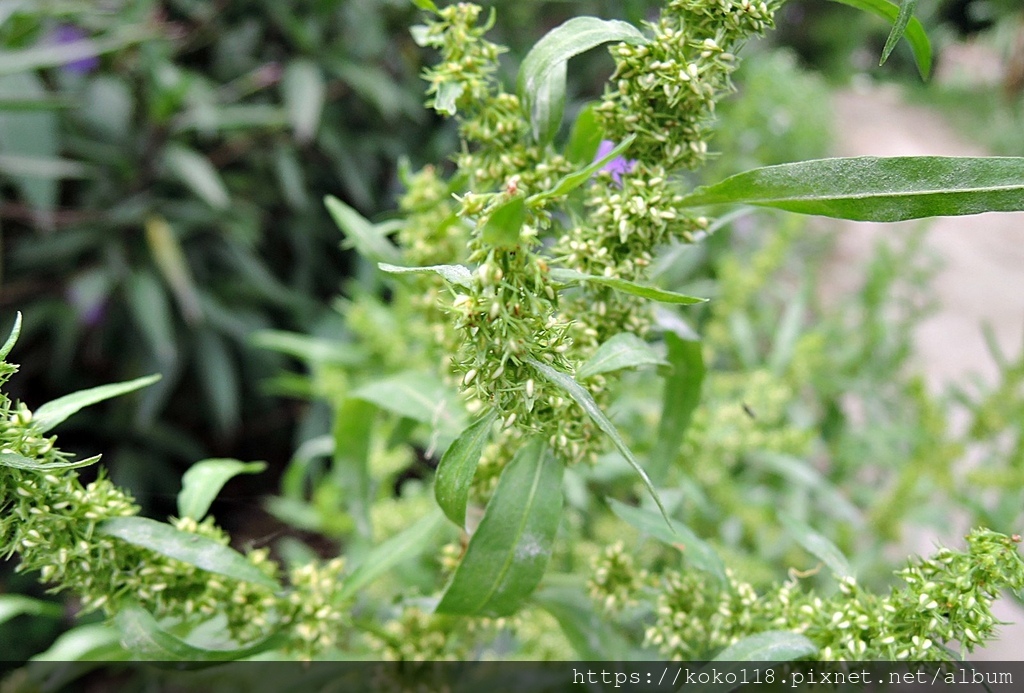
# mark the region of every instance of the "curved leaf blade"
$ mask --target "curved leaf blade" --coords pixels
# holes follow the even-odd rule
[[[693,304],[707,302],[708,299],[684,295],[679,293],[637,283],[619,278],[585,274],[568,268],[551,268],[550,273],[551,279],[568,284],[585,283],[592,283],[604,285],[621,292],[665,303],[682,304]]]
[[[553,124],[550,113],[556,109],[559,93],[564,103],[565,83],[565,63],[572,57],[608,42],[644,43],[648,41],[639,30],[629,23],[617,20],[604,20],[594,17],[585,16],[571,19],[550,31],[534,45],[521,64],[518,80],[518,93],[529,115],[535,139],[542,143],[548,142],[554,137],[560,122]]]
[[[733,203],[772,207],[793,212],[860,221],[892,222],[938,216],[955,216],[997,211],[1024,211],[1024,157],[925,157],[865,157],[821,159],[753,169],[730,177],[716,184],[699,188],[683,198],[682,205],[686,207]]]
[[[337,598],[343,600],[355,595],[359,590],[391,570],[403,561],[413,558],[434,545],[430,540],[436,536],[443,525],[443,518],[435,511],[386,541],[380,544],[367,554],[359,565],[344,581]]]
[[[25,470],[43,472],[61,469],[73,469],[86,467],[96,463],[101,459],[101,454],[81,460],[45,463],[14,453],[0,453],[0,466]]]
[[[467,267],[460,265],[437,265],[418,267],[406,267],[380,262],[377,267],[386,273],[397,274],[420,273],[436,273],[451,284],[468,288],[472,282],[472,273]]]
[[[214,663],[243,659],[280,646],[286,641],[282,634],[277,632],[257,642],[236,649],[210,649],[191,644],[164,630],[149,612],[137,605],[129,605],[116,614],[114,621],[121,636],[121,644],[138,659],[150,661],[189,663],[185,668],[198,669]],[[181,668],[180,664],[174,668]]]
[[[687,693],[726,693],[739,687],[745,679],[743,675],[747,662],[757,662],[767,664],[778,664],[816,655],[819,649],[807,637],[788,631],[775,630],[759,633],[742,639],[721,651],[712,661],[714,671],[718,676],[707,676],[709,682],[686,686],[683,690]],[[729,679],[735,683],[724,683]],[[704,668],[712,668],[711,663]]]
[[[206,515],[215,499],[227,481],[239,474],[256,474],[266,470],[266,462],[256,462],[246,463],[233,459],[212,458],[200,461],[191,466],[182,477],[182,488],[177,497],[178,517],[187,517],[200,521]]]
[[[495,492],[456,572],[436,609],[438,613],[466,615],[506,616],[516,611],[541,580],[551,555],[553,542],[560,521],[563,503],[562,490],[563,464],[550,454],[544,439],[534,438],[520,449],[501,475]]]
[[[615,335],[599,346],[589,360],[579,367],[576,373],[577,381],[597,375],[622,369],[650,365],[668,365],[668,362],[643,340],[631,333],[622,333]]]
[[[622,156],[635,139],[636,135],[630,135],[617,145],[605,156],[595,160],[584,167],[572,173],[568,174],[558,181],[552,189],[531,196],[527,201],[531,204],[536,204],[555,197],[565,195],[586,182],[606,165],[617,157]],[[581,144],[580,147],[586,146]]]
[[[20,615],[40,616],[50,618],[59,618],[63,611],[59,604],[32,598],[18,594],[2,594],[0,598],[0,625]]]
[[[437,468],[435,479],[435,497],[444,514],[459,527],[464,527],[469,492],[473,477],[484,448],[491,434],[491,427],[498,416],[497,410],[493,410],[472,424],[455,439],[445,452]]]
[[[666,331],[665,340],[668,350],[668,361],[673,370],[665,379],[662,410],[656,442],[650,456],[649,471],[655,481],[662,480],[678,454],[694,412],[699,403],[706,369],[701,342],[684,339],[672,331]]]
[[[898,15],[888,36],[880,59],[879,66],[883,65],[888,59],[898,42],[905,34],[906,30],[917,4],[917,0],[901,0]]]
[[[41,432],[45,433],[85,407],[137,390],[157,382],[162,376],[155,374],[129,381],[101,386],[80,391],[64,396],[40,406],[34,413],[33,420]]]
[[[902,36],[910,43],[921,78],[926,80],[930,75],[932,64],[932,51],[930,41],[923,26],[917,18],[909,16]],[[898,23],[901,9],[887,0],[832,0],[876,15],[890,22]],[[884,51],[882,63],[888,55]],[[892,41],[894,46],[898,38]]]
[[[655,514],[646,510],[627,505],[613,499],[607,499],[612,510],[621,519],[637,529],[662,542],[680,549],[686,558],[688,563],[712,576],[722,585],[728,585],[728,580],[723,561],[714,549],[690,530],[685,524],[673,519],[669,520],[669,527]]]
[[[785,514],[780,514],[779,519],[789,535],[807,551],[825,564],[837,578],[853,577],[853,573],[846,557],[832,541],[805,523]]]
[[[614,425],[601,410],[587,389],[582,386],[571,376],[529,357],[526,361],[546,379],[565,390],[570,396],[612,441],[615,446],[639,476],[644,486],[654,500],[666,522],[671,525],[671,521],[647,473],[637,460]]]
[[[119,517],[104,521],[98,528],[101,533],[214,573],[238,580],[261,585],[274,590],[280,589],[277,581],[267,576],[238,552],[207,537],[181,531],[168,524],[141,517]]]
[[[308,59],[301,58],[291,61],[286,67],[281,80],[284,102],[286,106],[290,123],[297,140],[303,143],[309,142],[318,130],[325,102],[326,92],[326,84],[322,73],[317,63]]]
[[[169,172],[197,196],[216,210],[226,210],[230,205],[230,197],[221,175],[208,158],[199,152],[182,145],[171,145],[164,151],[164,164]]]
[[[346,237],[347,241],[362,255],[377,262],[396,263],[401,262],[401,255],[399,249],[390,242],[377,226],[372,224],[354,209],[337,198],[329,195],[324,198],[324,203],[330,215],[336,224]]]
[[[9,335],[1,348],[0,346],[0,361],[4,360],[8,355],[15,345],[20,335],[22,324],[22,315],[20,311],[16,315],[15,322]]]

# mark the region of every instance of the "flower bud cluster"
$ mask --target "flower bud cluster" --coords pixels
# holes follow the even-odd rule
[[[703,659],[744,637],[768,630],[786,630],[802,634],[820,648],[816,656],[820,660],[949,660],[953,654],[944,646],[957,643],[968,653],[992,637],[997,622],[991,611],[992,604],[1001,589],[1020,590],[1024,585],[1024,560],[1018,550],[1019,537],[1009,537],[987,530],[974,530],[967,538],[967,552],[940,549],[932,558],[921,560],[896,574],[905,584],[884,597],[863,590],[852,576],[840,578],[838,593],[826,599],[800,590],[795,579],[763,595],[730,574],[729,588],[718,592],[699,574],[671,572],[662,576],[662,590],[657,603],[657,622],[646,632],[646,641],[667,656],[678,659]]]
[[[633,556],[626,552],[622,540],[604,548],[602,553],[593,560],[593,575],[588,582],[588,593],[606,611],[615,612],[636,603],[636,594],[647,582],[647,571],[636,568]]]
[[[745,0],[674,0],[650,27],[654,37],[648,42],[640,45],[620,44],[611,49],[617,68],[611,81],[615,88],[608,91],[597,111],[608,138],[619,142],[632,133],[638,137],[629,154],[643,163],[660,165],[671,171],[680,167],[694,168],[703,162],[707,153],[708,122],[717,100],[731,89],[729,77],[737,64],[734,52],[743,41],[771,26],[773,11],[780,3],[776,0],[765,2]]]

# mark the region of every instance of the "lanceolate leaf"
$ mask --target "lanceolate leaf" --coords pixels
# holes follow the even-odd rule
[[[472,273],[467,267],[460,265],[436,265],[420,267],[403,267],[381,262],[377,265],[382,271],[393,274],[416,273],[436,273],[453,285],[468,287],[472,281]]]
[[[605,156],[592,162],[579,170],[565,176],[550,190],[539,193],[530,197],[528,202],[534,204],[555,197],[567,194],[576,188],[583,184],[610,162],[624,153],[635,139],[635,135],[630,135],[616,146]]]
[[[803,548],[823,562],[832,572],[837,577],[848,577],[853,575],[847,559],[834,543],[805,523],[787,515],[780,515],[779,519],[789,535],[793,537]]]
[[[932,59],[932,52],[929,39],[921,23],[908,12],[908,17],[904,35],[910,44],[920,73],[923,79],[927,79],[931,71]],[[897,24],[902,9],[887,0],[833,0],[874,14]],[[898,38],[893,40],[891,33],[890,40],[894,45]]]
[[[163,629],[149,612],[137,605],[130,605],[118,612],[114,621],[121,635],[122,646],[133,653],[137,659],[153,661],[188,663],[184,668],[197,669],[214,663],[243,659],[280,646],[286,642],[282,633],[275,633],[256,643],[235,649],[210,649],[190,644]],[[181,663],[174,668],[182,668]]]
[[[168,524],[141,517],[120,517],[104,521],[98,528],[101,533],[211,572],[239,580],[259,584],[276,590],[280,587],[275,580],[267,576],[238,552],[207,537],[182,531]]]
[[[599,374],[610,372],[626,368],[648,365],[667,365],[666,361],[648,344],[632,333],[620,333],[612,337],[601,345],[589,360],[582,365],[576,372],[576,379],[581,380]]]
[[[608,499],[611,508],[616,515],[629,524],[658,540],[681,549],[689,565],[704,571],[718,580],[722,586],[728,583],[723,562],[714,549],[694,534],[687,526],[676,520],[669,520],[669,528],[656,514],[649,511],[624,504],[613,499]]]
[[[0,625],[17,616],[25,614],[53,618],[59,618],[63,610],[59,604],[40,600],[17,594],[2,594],[0,598]]]
[[[8,355],[15,345],[20,335],[22,323],[22,316],[20,310],[16,315],[15,322],[9,335],[2,347],[0,347],[0,361],[4,360]]]
[[[160,375],[152,375],[125,382],[101,386],[77,392],[64,396],[40,406],[34,413],[33,420],[41,432],[47,432],[83,408],[133,391],[147,386],[160,379]]]
[[[390,263],[396,263],[401,261],[401,256],[399,251],[376,226],[372,224],[355,210],[335,197],[326,195],[324,202],[332,218],[351,244],[364,256],[374,261]]]
[[[600,409],[588,391],[569,375],[529,357],[526,361],[549,381],[565,390],[570,396],[612,441],[616,447],[636,472],[647,490],[653,498],[667,523],[671,521],[647,473],[630,450],[614,425]]]
[[[549,561],[562,510],[562,463],[549,453],[543,438],[534,438],[521,448],[503,472],[493,496],[457,570],[437,607],[437,612],[460,615],[505,616],[516,611],[537,586]]]
[[[883,65],[889,57],[898,42],[904,35],[910,20],[913,16],[914,9],[916,8],[917,0],[901,0],[898,15],[885,44],[880,60],[879,65]]]
[[[665,339],[668,350],[668,360],[673,370],[665,379],[662,413],[658,429],[658,436],[650,457],[649,471],[655,482],[663,479],[678,453],[695,410],[699,402],[705,371],[701,342],[685,340],[672,331],[665,333]]]
[[[56,462],[45,463],[13,453],[0,453],[0,466],[42,472],[60,469],[69,469],[80,468],[92,465],[99,461],[102,456],[98,455],[83,460]]]
[[[552,268],[550,272],[551,279],[568,284],[585,283],[592,283],[604,285],[621,292],[666,303],[691,304],[706,302],[706,298],[693,297],[654,287],[642,285],[624,279],[585,274],[571,269],[563,268]]]
[[[436,544],[432,543],[443,524],[443,518],[435,511],[388,540],[380,544],[367,554],[361,563],[345,580],[338,594],[338,599],[343,600],[353,596],[361,589],[389,571],[402,562],[418,556]]]
[[[370,382],[358,388],[351,396],[373,403],[382,409],[432,426],[452,436],[458,435],[464,427],[464,412],[456,393],[435,377],[419,371],[407,371]]]
[[[484,448],[491,433],[491,427],[497,417],[497,410],[493,410],[471,425],[448,447],[438,466],[435,479],[435,496],[439,505],[449,519],[461,528],[465,525],[465,517],[471,483]]]
[[[735,175],[719,183],[697,189],[683,199],[682,205],[689,207],[728,203],[737,203],[773,207],[794,212],[861,221],[891,222],[937,216],[954,216],[996,211],[1024,211],[1024,158],[1002,157],[926,157],[885,158],[867,157],[823,159],[759,168]]]
[[[226,482],[238,474],[255,474],[265,470],[267,464],[263,462],[246,463],[233,459],[207,459],[196,463],[189,468],[182,477],[182,488],[177,497],[178,516],[201,520],[207,513],[212,503]]]
[[[548,33],[532,48],[521,65],[518,82],[518,92],[529,114],[536,140],[543,143],[550,141],[557,131],[557,123],[552,123],[550,113],[556,110],[561,113],[563,105],[553,103],[564,99],[565,87],[564,63],[573,57],[605,43],[619,41],[639,44],[648,41],[637,28],[625,22],[584,16],[571,19]],[[556,84],[550,75],[554,72],[560,75],[561,84]]]
[[[307,142],[311,140],[318,129],[325,101],[326,87],[324,77],[317,63],[309,59],[302,58],[291,61],[285,69],[281,83],[285,105],[287,109],[290,123],[297,139],[301,142]]]

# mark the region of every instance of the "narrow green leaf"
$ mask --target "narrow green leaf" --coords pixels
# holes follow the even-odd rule
[[[601,345],[589,360],[578,368],[576,374],[576,380],[582,380],[600,374],[627,368],[649,365],[668,365],[667,361],[663,358],[648,344],[632,333],[620,333],[612,337]]]
[[[25,201],[38,212],[43,223],[47,225],[52,224],[52,212],[58,201],[59,185],[58,176],[35,174],[56,172],[53,166],[46,165],[58,160],[60,152],[60,125],[57,113],[51,111],[0,112],[0,150],[8,159],[8,174],[13,177],[13,183]],[[12,95],[31,98],[43,97],[49,92],[40,76],[32,72],[4,75],[0,69],[0,96]]]
[[[193,645],[164,630],[149,612],[137,605],[129,605],[118,612],[113,620],[121,636],[121,644],[139,660],[180,663],[175,668],[200,669],[213,663],[240,660],[280,647],[287,641],[279,631],[257,642],[236,649],[211,649]]]
[[[98,528],[102,534],[118,538],[131,544],[183,562],[213,573],[279,590],[280,586],[238,552],[207,537],[181,531],[168,524],[141,517],[120,517],[104,521]]]
[[[546,379],[565,390],[569,395],[612,441],[619,451],[638,475],[660,510],[666,522],[672,523],[647,473],[637,460],[614,425],[600,409],[587,389],[582,386],[569,375],[529,357],[526,361]]]
[[[587,661],[621,661],[631,648],[630,643],[607,616],[595,609],[594,601],[586,594],[586,587],[582,580],[571,586],[567,584],[550,585],[550,576],[542,588],[535,593],[532,600],[553,616],[558,622],[564,634],[576,651],[579,659]]]
[[[175,296],[185,320],[194,325],[202,319],[202,311],[196,286],[184,251],[174,230],[163,216],[153,215],[146,219],[145,230],[147,244],[155,263]]]
[[[369,552],[355,570],[345,578],[337,597],[340,601],[356,595],[358,591],[390,571],[403,562],[412,559],[433,548],[444,521],[440,513],[432,512],[398,534],[377,546]]]
[[[701,396],[702,385],[706,370],[700,342],[682,339],[674,332],[665,332],[665,340],[668,350],[667,357],[673,371],[665,378],[662,411],[657,438],[650,457],[649,471],[654,480],[663,479],[676,458]]]
[[[879,66],[884,65],[898,42],[904,35],[910,20],[916,7],[917,0],[901,0],[897,18],[888,36],[879,62]]]
[[[77,161],[54,157],[47,157],[13,154],[0,154],[0,173],[14,177],[24,177],[48,179],[77,178],[87,178],[91,173],[91,168]]]
[[[319,66],[314,61],[300,57],[289,62],[282,76],[281,84],[285,106],[287,110],[290,124],[298,141],[304,143],[311,141],[319,126],[325,102],[326,88],[325,81]]]
[[[853,576],[848,560],[834,543],[805,523],[785,514],[780,514],[779,519],[788,534],[800,544],[804,549],[823,562],[837,578]]]
[[[910,16],[907,22],[904,35],[911,46],[919,72],[923,79],[927,79],[930,73],[932,64],[932,52],[930,42],[923,26],[918,19]],[[887,0],[832,0],[876,15],[894,23],[898,21],[901,9]]]
[[[547,143],[553,138],[558,126],[550,120],[550,111],[559,93],[565,94],[565,63],[572,57],[608,42],[644,43],[648,41],[637,28],[625,22],[584,16],[571,19],[547,33],[542,39],[538,41],[523,60],[518,77],[518,93],[530,118],[534,137],[538,142]],[[552,78],[552,72],[560,76],[561,83]]]
[[[164,369],[172,367],[177,358],[177,340],[172,307],[164,287],[157,277],[151,272],[143,270],[132,274],[126,285],[128,303],[134,321],[147,342],[151,353]]]
[[[588,165],[593,162],[603,138],[603,134],[598,122],[596,114],[597,102],[589,102],[579,112],[571,130],[564,151],[564,155],[568,160],[577,164]]]
[[[346,366],[354,366],[363,363],[366,358],[365,352],[354,345],[336,340],[321,339],[298,333],[274,330],[262,330],[252,334],[249,341],[255,346],[291,356],[312,363],[322,363]]]
[[[225,338],[210,329],[200,329],[196,335],[196,366],[201,378],[200,385],[204,393],[210,419],[219,435],[225,440],[238,430],[241,420],[242,396],[242,387],[238,371],[238,365],[230,350]]]
[[[33,419],[40,432],[45,433],[85,407],[134,391],[152,384],[160,379],[160,375],[156,374],[129,381],[101,386],[80,391],[64,396],[40,406],[34,413]]]
[[[481,230],[481,238],[486,244],[498,247],[513,247],[519,245],[522,226],[525,222],[527,213],[526,200],[521,196],[516,195],[502,203],[493,210]]]
[[[484,448],[491,434],[491,427],[499,414],[493,409],[469,426],[446,450],[437,468],[435,479],[435,498],[447,517],[459,527],[464,527],[468,496],[473,477]]]
[[[755,169],[732,176],[719,183],[697,189],[682,200],[685,207],[732,203],[766,206],[795,212],[861,221],[892,222],[929,217],[977,214],[992,211],[1024,211],[1024,158],[1002,157],[899,157],[891,158],[858,157],[814,160]]]
[[[343,491],[347,509],[353,520],[359,536],[368,541],[372,540],[373,530],[371,518],[371,509],[374,499],[370,464],[372,437],[375,424],[376,407],[372,403],[356,398],[346,398],[338,404],[335,412],[331,435],[333,445],[331,474],[334,481]]]
[[[781,374],[791,363],[801,331],[808,301],[808,291],[806,285],[801,290],[797,297],[789,303],[773,337],[772,344],[772,349],[767,360],[769,366],[773,372]]]
[[[443,430],[455,436],[464,428],[465,415],[456,392],[441,382],[438,378],[419,371],[408,371],[367,383],[353,392],[351,396],[371,402],[380,408]]]
[[[0,349],[0,361],[3,361],[9,354],[15,345],[20,335],[22,324],[22,315],[20,311],[16,313],[15,322],[8,337]]]
[[[777,631],[759,633],[742,639],[721,651],[704,669],[714,670],[706,672],[702,669],[697,675],[698,681],[702,672],[707,682],[687,685],[682,690],[686,693],[727,693],[741,686],[746,679],[744,675],[748,667],[747,662],[756,662],[769,665],[792,661],[816,655],[819,649],[806,637],[789,631]],[[730,679],[735,683],[725,683]]]
[[[551,455],[543,438],[533,438],[522,447],[502,473],[496,489],[453,577],[436,609],[438,613],[500,617],[514,613],[537,586],[543,575],[551,555],[553,541],[559,525],[563,505],[562,488],[563,464]]]
[[[385,236],[380,230],[352,208],[333,196],[325,196],[324,202],[333,220],[349,241],[358,251],[362,255],[377,262],[396,263],[401,262],[401,255],[399,251]]]
[[[563,61],[555,64],[539,78],[544,81],[539,84],[532,97],[531,110],[531,122],[534,139],[541,144],[547,144],[555,138],[561,126],[564,116],[567,84],[567,62]]]
[[[89,623],[76,626],[61,634],[48,649],[32,657],[30,662],[59,662],[65,665],[69,662],[90,661],[118,661],[126,658],[127,654],[120,645],[120,637],[118,631],[108,623]],[[61,690],[62,686],[57,683],[52,690]],[[54,679],[49,679],[48,683],[55,684]]]
[[[451,284],[468,288],[472,282],[472,273],[467,267],[460,265],[438,265],[419,267],[404,267],[381,262],[377,265],[382,271],[395,274],[410,273],[435,273],[439,275]]]
[[[411,0],[412,3],[417,7],[422,10],[429,11],[434,13],[438,13],[438,8],[432,0]]]
[[[684,304],[692,304],[705,302],[709,299],[689,296],[666,290],[644,285],[618,278],[584,274],[572,269],[562,268],[551,268],[550,277],[556,281],[568,284],[585,283],[592,283],[604,285],[621,292],[649,299],[667,303]]]
[[[46,463],[19,455],[15,453],[0,453],[0,466],[26,470],[43,472],[62,469],[70,469],[86,467],[96,463],[101,459],[101,454],[81,460]]]
[[[0,598],[0,625],[20,615],[28,615],[52,618],[59,618],[63,612],[62,607],[56,603],[40,600],[17,594],[2,594]]]
[[[630,135],[611,150],[608,154],[601,158],[593,161],[579,170],[565,176],[550,190],[532,195],[527,201],[531,206],[545,200],[567,194],[584,183],[610,162],[624,153],[635,139],[636,135]]]
[[[196,151],[182,145],[175,144],[167,147],[162,155],[167,170],[198,197],[215,209],[224,210],[230,206],[230,200],[227,189],[219,173],[208,158]]]
[[[658,540],[681,550],[689,565],[705,572],[717,580],[723,586],[728,584],[724,563],[713,548],[697,536],[685,524],[673,519],[669,519],[669,526],[665,525],[663,519],[656,514],[646,510],[627,505],[613,499],[607,499],[612,510],[618,517],[632,526]]]
[[[256,462],[246,463],[233,459],[204,459],[192,465],[182,477],[182,488],[177,497],[178,516],[187,517],[200,521],[208,512],[214,500],[227,481],[239,474],[256,474],[266,470],[266,462]]]
[[[0,76],[18,73],[30,72],[39,69],[62,66],[80,60],[93,57],[118,50],[129,45],[151,38],[151,30],[138,27],[127,27],[117,35],[73,41],[59,45],[47,44],[12,51],[0,51]]]

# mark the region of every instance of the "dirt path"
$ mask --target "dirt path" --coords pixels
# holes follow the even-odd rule
[[[991,383],[997,371],[983,340],[981,324],[989,323],[1005,353],[1016,356],[1024,346],[1024,213],[992,214],[936,219],[928,224],[927,245],[944,263],[932,287],[939,304],[938,313],[923,323],[914,334],[915,357],[932,390],[940,393],[950,382],[963,382],[972,374],[978,374]],[[987,153],[965,140],[932,111],[904,103],[895,89],[874,87],[841,92],[833,98],[837,122],[837,156],[877,155],[882,156],[921,155],[979,156]],[[911,228],[913,224],[888,224],[846,223],[840,231],[831,274],[835,281],[831,289],[838,292],[854,290],[877,238]],[[1015,623],[1001,630],[1001,641],[983,653],[976,653],[975,659],[1024,660],[1024,610],[1007,599],[1001,601],[996,616]],[[957,542],[959,538],[920,534],[912,543],[920,551],[929,552],[937,541]]]

